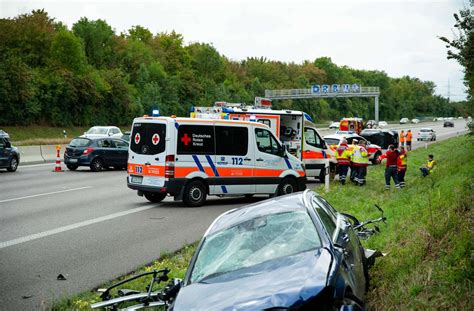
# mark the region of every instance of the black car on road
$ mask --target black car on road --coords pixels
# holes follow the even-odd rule
[[[7,133],[3,131],[0,131],[0,168],[6,168],[9,172],[13,172],[17,170],[20,160],[20,153],[17,148],[12,146]]]
[[[445,121],[443,125],[443,127],[454,127],[454,123],[450,121]]]
[[[88,166],[93,171],[100,171],[106,168],[111,167],[118,169],[126,168],[127,164],[129,143],[119,138],[94,138],[78,137],[73,139],[67,147],[64,156],[64,162],[69,170],[75,170],[80,166]]]

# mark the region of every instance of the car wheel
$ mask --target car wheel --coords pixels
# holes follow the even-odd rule
[[[69,170],[74,171],[79,167],[77,165],[73,165],[67,164],[69,165],[66,165]]]
[[[165,193],[159,193],[149,192],[145,192],[144,195],[147,200],[154,203],[158,203],[162,201],[162,200],[166,198],[167,194]]]
[[[90,165],[90,169],[95,172],[96,172],[100,171],[104,169],[104,165],[102,160],[100,158],[95,158],[91,163]]]
[[[357,298],[350,294],[348,294],[341,300],[336,300],[334,304],[334,310],[340,310],[342,306],[351,306],[351,310],[357,311],[361,311],[365,309],[362,302],[360,302]]]
[[[201,181],[197,180],[193,181],[190,181],[185,188],[183,196],[183,202],[184,202],[186,206],[193,207],[198,207],[204,204],[206,197],[207,193],[206,192],[206,186]]]
[[[11,172],[15,172],[17,170],[18,166],[18,161],[16,157],[12,157],[12,160],[11,158],[8,168],[7,166],[7,171]]]
[[[285,178],[280,184],[278,190],[278,195],[283,195],[290,194],[297,191],[297,186],[296,181],[295,181],[291,178]]]

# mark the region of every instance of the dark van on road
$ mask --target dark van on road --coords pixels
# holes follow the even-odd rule
[[[78,137],[73,139],[67,147],[64,156],[64,162],[69,170],[75,170],[80,166],[88,166],[93,171],[100,171],[111,166],[117,169],[125,169],[127,165],[129,143],[119,138],[94,138]]]
[[[9,172],[13,172],[17,170],[20,160],[20,154],[17,148],[12,146],[7,133],[1,130],[0,131],[0,168],[6,168]]]

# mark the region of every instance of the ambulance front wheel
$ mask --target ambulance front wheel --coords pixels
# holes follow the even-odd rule
[[[198,180],[194,180],[187,184],[184,190],[183,197],[183,202],[184,202],[186,206],[193,207],[198,207],[204,204],[207,195],[206,191],[206,187],[203,182],[202,182]]]
[[[162,201],[168,195],[165,193],[161,193],[145,192],[144,195],[147,200],[154,203],[158,203]]]
[[[278,190],[278,195],[284,195],[292,193],[297,191],[297,184],[295,180],[291,178],[285,178],[280,184]]]

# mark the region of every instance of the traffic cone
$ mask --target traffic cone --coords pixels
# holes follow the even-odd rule
[[[57,145],[56,147],[57,155],[55,169],[54,168],[53,172],[64,172],[64,171],[61,166],[60,152],[61,148],[60,145]]]

